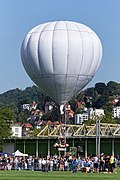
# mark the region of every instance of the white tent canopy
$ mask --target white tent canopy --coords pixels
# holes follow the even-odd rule
[[[28,154],[25,154],[21,152],[18,150],[17,150],[13,153],[11,153],[15,156],[28,156]]]

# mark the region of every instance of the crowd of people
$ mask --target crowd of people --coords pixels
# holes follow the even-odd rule
[[[6,157],[4,156],[0,156],[0,169],[3,170],[33,170],[46,172],[51,171],[70,171],[74,173],[79,172],[77,171],[86,172],[95,172],[93,173],[101,172],[116,173],[116,169],[118,161],[117,158],[111,155],[112,156],[106,156],[102,153],[99,158],[98,155],[94,156],[90,156],[86,158],[79,156],[73,158],[71,154],[67,154],[59,157],[58,155],[54,155],[43,157],[35,157],[31,156],[25,157],[18,157],[10,156]]]

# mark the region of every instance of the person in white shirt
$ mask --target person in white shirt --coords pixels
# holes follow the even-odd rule
[[[45,172],[46,170],[46,159],[43,158],[42,161],[42,171]]]

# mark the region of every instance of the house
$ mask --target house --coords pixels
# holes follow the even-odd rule
[[[75,116],[74,123],[77,124],[81,124],[85,121],[88,120],[89,116],[89,114],[87,113],[83,113],[81,114],[76,114]]]
[[[54,102],[46,102],[45,105],[45,113],[46,113],[51,110],[52,110],[55,104]]]
[[[120,118],[120,106],[117,106],[113,108],[113,118]]]
[[[96,116],[101,117],[99,116],[104,116],[105,114],[104,113],[104,109],[96,109],[90,108],[90,113],[89,111],[90,117],[90,118],[94,118]]]
[[[22,125],[22,135],[25,136],[26,136],[28,131],[32,130],[33,127],[32,126],[30,123],[26,123]]]
[[[79,114],[76,114],[74,119],[74,123],[77,124],[82,124],[82,123],[90,118],[94,118],[95,116],[99,117],[104,115],[104,110],[102,109],[98,109],[88,108],[84,108],[84,112]]]
[[[11,127],[12,135],[10,136],[15,137],[21,138],[22,136],[22,126],[18,124],[13,124],[9,127]]]

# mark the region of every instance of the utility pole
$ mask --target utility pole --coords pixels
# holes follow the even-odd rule
[[[100,120],[96,120],[96,156],[97,154],[100,158]]]
[[[66,103],[64,106],[64,144],[66,144]],[[64,155],[66,155],[66,146],[65,148]]]

